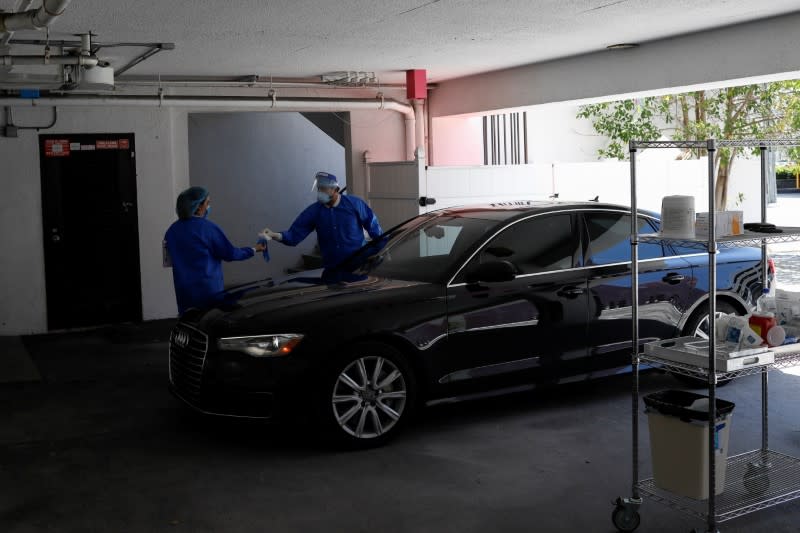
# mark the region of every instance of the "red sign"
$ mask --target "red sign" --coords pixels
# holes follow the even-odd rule
[[[51,140],[45,140],[45,157],[65,157],[70,155],[70,142],[66,139]]]
[[[96,147],[98,150],[105,149],[119,149],[119,144],[117,140],[96,140]]]
[[[126,150],[130,149],[130,144],[128,139],[121,139],[118,141],[118,145],[119,149]]]

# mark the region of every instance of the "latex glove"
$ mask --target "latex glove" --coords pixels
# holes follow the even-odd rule
[[[268,240],[273,240],[282,241],[282,234],[278,232],[275,232],[268,228],[264,228],[258,237]]]
[[[255,252],[258,253],[262,252],[266,249],[266,245],[262,243],[257,243],[255,247],[254,248]]]

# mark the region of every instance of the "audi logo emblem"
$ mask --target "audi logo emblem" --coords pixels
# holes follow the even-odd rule
[[[174,343],[180,347],[184,348],[188,345],[190,338],[188,333],[181,331],[174,334]]]

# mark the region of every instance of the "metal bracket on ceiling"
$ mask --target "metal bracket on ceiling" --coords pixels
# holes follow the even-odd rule
[[[159,107],[163,107],[164,99],[164,92],[163,87],[159,87],[158,90]]]
[[[375,96],[380,99],[380,105],[379,109],[382,110],[384,109],[385,101],[384,93],[380,92]]]
[[[277,94],[276,90],[274,89],[270,88],[268,92],[268,98],[270,98],[272,103],[271,107],[273,108],[276,106]]]

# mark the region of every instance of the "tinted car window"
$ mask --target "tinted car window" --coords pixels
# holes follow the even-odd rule
[[[629,214],[608,212],[609,213],[593,213],[585,215],[589,237],[589,241],[586,265],[600,265],[625,262],[630,261],[631,255],[630,241],[631,219]],[[639,243],[639,259],[651,259],[663,256],[662,245],[655,243]],[[638,234],[645,234],[654,233],[657,229],[646,219],[639,216]]]
[[[507,228],[484,247],[477,258],[480,263],[502,260],[508,261],[516,266],[519,274],[526,274],[573,268],[577,247],[577,240],[573,231],[572,216],[568,214],[539,216],[519,222]]]
[[[663,251],[665,256],[686,255],[698,254],[699,252],[698,248],[693,248],[681,246],[673,242],[663,243]],[[660,220],[649,219],[650,224],[653,226],[657,233],[660,229]]]
[[[409,229],[390,238],[379,252],[373,255],[361,266],[360,270],[382,277],[432,282],[442,279],[454,269],[458,261],[462,259],[468,249],[478,242],[498,224],[496,219],[453,215],[436,217],[420,226]]]

